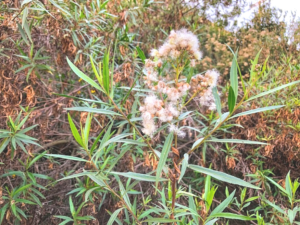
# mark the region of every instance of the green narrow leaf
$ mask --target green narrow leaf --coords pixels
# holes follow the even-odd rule
[[[292,200],[293,195],[292,188],[292,183],[290,177],[290,171],[289,171],[286,177],[285,182],[285,188],[287,193],[290,200]]]
[[[94,73],[98,81],[102,88],[103,88],[103,80],[101,70],[100,71],[100,76],[99,74],[96,67],[95,67],[92,56],[90,56],[90,60],[92,67]]]
[[[14,151],[15,149],[16,151],[16,141],[15,137],[13,137],[11,139],[11,143]]]
[[[262,48],[257,54],[254,60],[255,61],[250,62],[252,63],[250,73],[250,82],[251,84],[253,80],[255,75],[256,75],[255,69],[258,62],[259,56],[262,50]]]
[[[146,57],[143,51],[137,46],[136,49],[139,56],[142,61],[145,62],[146,58]]]
[[[95,88],[103,92],[102,88],[93,80],[78,69],[68,58],[67,56],[67,61],[69,65],[75,74],[81,78]]]
[[[26,35],[23,28],[22,27],[19,23],[17,23],[19,31],[23,39],[28,46],[30,46],[30,43],[29,43]]]
[[[29,11],[29,7],[24,7],[23,11],[21,12],[23,12],[22,21],[22,28],[24,28],[24,23],[25,25],[26,21]]]
[[[252,114],[266,111],[271,110],[278,109],[283,107],[286,105],[280,105],[276,106],[272,106],[260,108],[252,110],[247,111],[240,113],[237,114],[231,117],[232,118],[238,117],[241,116],[248,115]]]
[[[212,211],[209,217],[214,217],[215,214],[223,212],[225,208],[229,205],[233,198],[235,194],[235,189],[225,200]]]
[[[99,142],[99,141],[103,134],[105,130],[106,129],[102,129],[102,130],[95,140],[94,141],[94,142],[91,148],[90,149],[90,154],[92,154],[97,146]]]
[[[112,115],[121,116],[121,114],[115,112],[110,110],[100,109],[88,107],[74,107],[70,108],[65,108],[66,110],[73,111],[88,112],[101,114],[108,115]]]
[[[37,124],[32,126],[31,126],[24,129],[18,132],[18,134],[24,134],[35,127],[39,125]]]
[[[144,174],[129,172],[110,172],[111,174],[115,174],[129,178],[130,178],[141,181],[155,182],[156,181],[156,177],[154,176],[152,176],[148,174]],[[159,181],[167,181],[168,179],[163,178],[159,178]]]
[[[156,175],[156,188],[158,184],[158,182],[159,180],[164,166],[165,166],[166,161],[171,147],[173,139],[173,133],[169,133],[169,134],[165,141],[161,154],[157,168]]]
[[[132,208],[132,206],[128,195],[121,181],[122,180],[118,180],[120,190],[121,194],[121,198],[122,197],[129,208]]]
[[[74,214],[75,216],[75,211],[76,213],[75,209],[71,196],[69,196],[69,202],[70,210],[73,216]]]
[[[107,221],[107,225],[112,225],[115,221],[117,217],[121,210],[123,210],[123,208],[119,208],[121,209],[117,209],[114,213],[113,212],[108,222]]]
[[[287,191],[280,185],[272,179],[268,177],[264,177],[267,179],[274,185],[278,188],[284,193],[287,195],[288,195]]]
[[[87,191],[86,190],[85,197],[85,201],[86,203],[91,193],[96,190],[100,188],[101,187],[96,187],[92,188]]]
[[[109,94],[110,85],[109,68],[109,54],[110,53],[106,52],[103,59],[103,73],[102,71],[103,79],[103,86],[106,92],[106,94],[110,95]]]
[[[211,220],[205,223],[205,225],[214,225],[217,220],[218,222],[218,219],[215,219]]]
[[[297,81],[296,81],[283,85],[279,87],[277,87],[268,91],[261,93],[248,99],[246,102],[249,101],[253,100],[260,97],[273,93],[282,89],[296,84],[300,82],[300,80],[299,80]]]
[[[203,138],[198,139],[194,144],[193,143],[192,149],[196,148],[203,140]]]
[[[230,85],[228,97],[228,104],[229,112],[232,113],[234,109],[236,102],[236,97],[233,89]]]
[[[217,111],[220,117],[222,115],[221,108],[221,102],[220,97],[217,90],[217,87],[213,87],[213,88],[212,90],[215,101],[216,106],[217,110]]]
[[[9,144],[10,138],[7,138],[3,139],[3,140],[0,145],[0,153],[4,152],[3,151],[7,146]]]
[[[9,205],[9,203],[6,203],[0,210],[0,223],[1,225],[6,211]]]
[[[103,149],[107,146],[112,143],[122,142],[122,139],[128,136],[132,135],[132,133],[127,134],[125,133],[126,134],[121,134],[109,139],[110,140],[104,141],[104,137],[102,141],[103,141],[105,142],[101,142],[100,146],[97,150],[95,154],[93,155],[92,160],[94,160],[95,156],[97,160],[97,158],[102,149]]]
[[[30,187],[32,184],[28,184],[28,185],[23,186],[14,191],[13,195],[15,196],[19,195],[17,194],[19,193]]]
[[[106,185],[102,176],[99,175],[101,174],[94,175],[96,174],[88,174],[88,178],[89,176],[94,182],[103,187],[107,186]]]
[[[206,142],[211,142],[226,143],[232,143],[247,144],[254,144],[263,145],[267,145],[267,143],[255,141],[246,140],[234,139],[213,139],[209,140],[206,140]]]
[[[85,126],[83,134],[83,142],[85,146],[86,149],[88,149],[89,134],[91,125],[92,118],[90,112],[87,117],[85,122]]]
[[[178,182],[179,184],[184,175],[187,167],[188,165],[188,161],[189,157],[187,153],[185,153],[184,156],[182,163],[182,166],[179,179],[178,178]]]
[[[83,147],[83,142],[79,133],[74,123],[73,122],[71,117],[69,113],[68,114],[68,119],[69,123],[73,136],[79,145]]]
[[[143,223],[147,222],[150,223],[155,223],[153,222],[163,224],[175,222],[179,222],[179,220],[172,219],[160,218],[149,218],[151,219],[147,219],[141,222],[143,222]]]
[[[29,168],[38,160],[43,157],[46,153],[46,151],[40,154],[37,155],[39,156],[37,156],[33,159],[32,159],[26,168],[28,169]]]
[[[216,179],[221,181],[226,182],[233,184],[237,184],[238,185],[247,187],[255,189],[261,189],[239,178],[232,176],[228,174],[210,169],[195,165],[193,165],[189,164],[188,167],[196,172],[202,173],[210,176]]]
[[[229,219],[241,220],[246,221],[256,220],[256,218],[254,218],[247,216],[241,215],[230,213],[218,213],[213,216],[216,217],[217,217]]]
[[[65,159],[70,160],[77,161],[88,162],[88,161],[82,158],[80,158],[72,156],[65,155],[55,154],[45,154],[45,156],[50,156],[52,157]]]
[[[64,177],[58,180],[59,181],[63,180],[70,179],[78,177],[91,175],[95,175],[95,172],[81,172],[83,173],[78,173],[70,175],[66,177]]]
[[[29,200],[25,199],[15,199],[16,202],[24,203],[34,205],[35,205],[37,204]]]
[[[262,200],[265,202],[276,210],[284,215],[286,214],[284,210],[282,208],[271,202],[266,199]]]
[[[53,0],[50,0],[51,3],[62,12],[68,15],[68,16],[72,16],[71,15],[68,11],[68,10],[63,9],[59,4],[56,4],[58,3]]]
[[[235,100],[235,101],[237,100],[238,92],[238,82],[237,65],[237,54],[234,54],[230,71],[230,85],[232,88],[234,94]]]
[[[229,112],[226,112],[222,114],[218,119],[215,124],[214,128],[216,128],[216,127],[227,119],[229,115]]]

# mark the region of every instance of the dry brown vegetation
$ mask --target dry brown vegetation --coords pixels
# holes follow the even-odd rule
[[[233,54],[228,47],[238,51],[238,61],[243,78],[248,81],[252,62],[261,49],[260,57],[255,69],[260,77],[250,95],[259,93],[299,79],[300,68],[299,55],[296,44],[299,39],[298,29],[294,30],[294,43],[288,44],[285,25],[274,16],[277,12],[269,8],[268,4],[261,5],[251,24],[241,28],[236,33],[227,31],[222,20],[215,23],[210,22],[205,15],[205,8],[189,7],[176,0],[165,1],[163,5],[144,1],[127,1],[111,0],[100,9],[92,6],[97,0],[83,1],[77,0],[78,6],[66,0],[61,5],[67,12],[60,9],[49,1],[33,1],[21,6],[17,1],[5,0],[0,3],[0,129],[9,129],[9,117],[15,119],[21,111],[20,106],[31,111],[28,119],[22,128],[39,125],[25,134],[37,139],[40,146],[26,145],[27,155],[19,147],[11,154],[13,145],[8,145],[0,155],[0,209],[7,201],[1,197],[7,195],[6,190],[22,186],[24,181],[20,176],[13,174],[5,176],[10,171],[18,171],[27,172],[21,162],[25,163],[43,152],[81,157],[85,156],[71,134],[66,108],[84,104],[82,98],[109,102],[109,98],[75,75],[66,61],[66,56],[84,73],[95,79],[90,61],[90,55],[98,62],[102,60],[106,49],[110,50],[113,67],[112,75],[116,87],[126,86],[130,87],[135,84],[143,66],[136,48],[138,45],[147,56],[151,49],[160,45],[172,29],[186,27],[198,35],[204,57],[195,67],[199,72],[217,68],[221,75],[219,83],[222,100],[226,100]],[[285,104],[283,109],[240,117],[234,122],[244,127],[224,128],[226,133],[217,133],[225,138],[268,142],[268,146],[212,143],[191,153],[190,163],[224,172],[251,181],[246,175],[251,173],[257,179],[255,184],[262,188],[257,196],[265,194],[266,198],[279,204],[285,210],[289,204],[285,197],[279,193],[272,195],[278,189],[263,176],[273,177],[281,186],[285,187],[285,178],[289,170],[292,180],[299,178],[300,157],[299,153],[300,141],[299,87],[294,86],[244,106],[243,111],[271,105]],[[42,206],[21,203],[19,207],[31,217],[19,221],[11,210],[5,212],[2,224],[58,224],[63,221],[52,215],[70,215],[68,193],[76,188],[83,187],[87,189],[97,187],[96,183],[89,179],[77,179],[58,181],[64,176],[92,169],[92,164],[48,157],[42,157],[28,170],[33,173],[47,175],[49,179],[37,178],[38,184],[47,188],[38,190],[46,197],[42,201]],[[120,143],[110,157],[115,158],[121,156],[113,171],[124,172],[148,173],[157,169],[159,159],[145,147],[123,152]],[[97,220],[83,221],[84,224],[107,224],[111,213],[124,206],[123,202],[112,193],[99,191],[93,194],[92,199],[80,212],[80,216],[91,215]],[[185,139],[179,139],[179,148],[173,148],[168,157],[176,165],[173,169],[174,179],[180,175],[178,160],[189,150],[197,139],[197,133],[191,130]],[[286,221],[284,216],[269,208],[259,198],[247,209],[252,210],[259,206],[266,223],[282,224]],[[190,175],[182,184],[187,192],[189,185],[199,195],[204,193],[204,177],[189,171]],[[102,114],[95,114],[91,126],[90,137],[96,138],[104,130],[111,119]],[[136,200],[141,206],[147,196],[151,196],[153,202],[159,198],[151,183],[142,182],[131,187],[144,194]],[[126,115],[132,115],[132,108],[137,108],[134,93],[127,95],[117,89],[115,95],[116,99],[125,99],[121,104]],[[71,111],[71,115],[76,126],[85,125],[89,113]],[[208,118],[204,123],[209,126],[216,115],[201,108],[194,103],[190,109],[201,112]],[[214,207],[225,199],[225,186],[221,184],[214,200]],[[156,146],[163,145],[166,134],[160,131],[150,142]],[[205,203],[199,200],[197,203],[199,215],[206,216]],[[232,206],[228,211],[247,216],[247,210]],[[126,129],[131,130],[126,126],[113,126],[114,134],[120,134]],[[86,193],[81,193],[73,201],[77,209]],[[119,187],[117,178],[112,178],[110,185],[117,193]],[[182,124],[193,127],[197,122],[188,117]],[[124,225],[127,216],[124,210],[117,216]],[[230,192],[237,188],[238,198],[242,191],[236,185],[228,184]],[[256,196],[254,190],[248,189],[246,198]],[[107,168],[113,164],[112,158],[107,157]],[[229,224],[242,224],[237,220],[231,220]],[[177,203],[185,206],[187,198]],[[123,120],[119,117],[115,117],[115,124]],[[28,15],[24,16],[26,7],[30,7]],[[22,112],[23,119],[30,112]],[[218,224],[225,224],[227,220],[220,220]],[[44,7],[44,11],[34,10],[39,7]],[[135,201],[135,196],[131,195],[131,202]],[[226,5],[227,1],[218,1]],[[122,179],[125,186],[127,179]]]

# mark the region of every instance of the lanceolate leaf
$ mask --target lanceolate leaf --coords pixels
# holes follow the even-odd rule
[[[238,82],[237,65],[237,54],[235,54],[233,58],[230,72],[230,86],[232,87],[235,98],[235,102],[236,101],[238,93]]]
[[[98,174],[88,174],[89,179],[90,178],[96,183],[101,186],[104,186],[105,188],[106,185],[104,181],[103,177]]]
[[[254,60],[253,62],[252,60],[252,64],[250,72],[250,82],[252,82],[254,78],[253,78],[257,73],[255,72],[256,66],[258,62],[259,56],[262,50],[262,48],[257,54]]]
[[[229,112],[232,113],[236,103],[236,97],[233,89],[230,85],[228,97],[228,104]]]
[[[188,165],[188,159],[189,157],[187,153],[183,155],[185,156],[184,157],[182,163],[182,167],[180,172],[180,176],[178,180],[178,182],[179,184],[184,175],[187,167]]]
[[[246,140],[234,139],[213,139],[209,140],[206,140],[206,142],[211,142],[226,143],[233,143],[248,144],[254,144],[263,145],[267,145],[267,143],[255,141]]]
[[[241,215],[230,213],[217,213],[219,214],[215,214],[214,217],[218,217],[230,219],[241,220],[245,221],[256,220],[256,218],[254,218],[247,216]]]
[[[202,173],[210,176],[216,179],[221,181],[226,182],[233,184],[237,184],[238,185],[247,187],[255,189],[261,189],[239,178],[232,176],[228,174],[210,169],[195,165],[193,165],[189,164],[188,167],[196,172]]]
[[[108,222],[107,221],[107,225],[112,225],[115,221],[118,215],[123,208],[119,208],[121,209],[117,209],[114,213],[113,212]]]
[[[79,145],[83,147],[83,142],[81,137],[74,123],[73,122],[71,117],[69,113],[68,114],[68,119],[69,123],[73,136]]]
[[[217,220],[218,222],[218,219],[215,219],[211,220],[205,223],[205,225],[214,225]]]
[[[165,165],[172,143],[173,139],[173,133],[170,133],[166,139],[163,147],[157,168],[156,175],[156,188],[162,172],[162,170]]]
[[[138,47],[136,47],[136,49],[140,58],[144,63],[146,58],[144,52]]]
[[[148,219],[141,222],[155,223],[153,222],[163,224],[175,222],[178,222],[178,220],[171,219],[161,218],[150,218],[152,219]]]
[[[92,67],[94,73],[100,85],[103,87],[103,83],[101,71],[100,72],[100,76],[95,65],[93,61],[93,59],[90,55],[90,60]]]
[[[121,196],[124,200],[128,207],[132,208],[132,204],[131,203],[128,195],[127,192],[124,187],[121,181],[120,180],[118,181],[121,194]]]
[[[296,81],[283,85],[279,87],[277,87],[268,91],[261,93],[248,99],[246,102],[266,95],[273,93],[282,89],[296,84],[300,82],[300,80],[299,80],[297,81]]]
[[[121,114],[115,112],[110,110],[100,109],[88,107],[74,107],[70,108],[64,108],[67,110],[73,111],[88,112],[101,114],[108,115],[116,115],[121,116]]]
[[[88,162],[88,161],[82,158],[80,158],[72,156],[65,155],[55,154],[44,154],[47,156],[51,156],[56,158],[60,158],[70,160],[77,161]]]
[[[193,145],[192,148],[193,149],[199,145],[203,140],[203,138],[198,139]]]
[[[273,208],[279,212],[283,214],[285,214],[285,212],[282,208],[271,202],[266,199],[264,199],[265,202]]]
[[[223,212],[225,208],[229,205],[233,198],[235,193],[235,189],[226,199],[211,212],[210,217],[214,217],[215,214]]]
[[[67,61],[69,65],[75,74],[81,78],[95,88],[103,92],[102,88],[93,80],[82,72],[67,58]]]
[[[225,121],[229,115],[229,112],[226,112],[222,114],[218,119],[215,124],[214,128],[215,128],[221,123]]]
[[[278,109],[283,107],[286,105],[279,105],[277,106],[272,106],[261,108],[256,109],[243,112],[235,115],[230,118],[233,118],[241,116],[248,115],[252,114],[266,111],[271,110]]]
[[[5,138],[0,144],[0,153],[6,148],[9,143],[10,139],[9,138]]]
[[[103,70],[102,75],[103,73],[103,85],[105,90],[108,95],[109,93],[110,85],[109,64],[109,53],[106,52],[103,59]]]
[[[69,179],[80,177],[84,176],[95,175],[95,172],[91,172],[85,171],[85,172],[73,174],[63,178],[59,179],[58,181]],[[104,177],[103,177],[99,174],[97,174],[97,177],[101,177],[102,180],[108,179]]]
[[[130,172],[124,173],[126,172],[110,172],[111,174],[115,174],[126,177],[131,178],[137,180],[143,181],[154,182],[156,181],[156,178],[157,177],[146,174],[142,174]],[[163,178],[159,178],[158,182],[159,181],[167,181],[167,179]]]

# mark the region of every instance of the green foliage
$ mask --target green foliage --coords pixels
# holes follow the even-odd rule
[[[0,144],[0,153],[2,153],[10,143],[11,147],[11,158],[13,158],[15,154],[15,150],[17,149],[17,146],[21,148],[27,155],[28,153],[24,145],[28,145],[32,144],[37,146],[41,146],[39,144],[34,141],[38,140],[25,134],[38,125],[35,125],[22,129],[22,127],[26,122],[30,116],[30,112],[24,111],[27,115],[21,120],[22,112],[22,110],[18,115],[14,121],[10,116],[8,119],[7,124],[9,128],[8,130],[0,130],[0,139],[2,139],[2,141]]]
[[[104,212],[103,204],[111,204],[106,209],[107,224],[207,224],[231,224],[231,220],[239,220],[243,223],[262,224],[299,224],[299,213],[298,179],[292,179],[290,173],[280,182],[270,177],[275,175],[272,169],[263,164],[265,159],[260,153],[261,149],[271,147],[270,141],[276,137],[262,135],[259,129],[255,139],[249,135],[249,141],[237,136],[236,129],[243,127],[238,123],[247,116],[261,115],[265,120],[278,109],[293,109],[299,105],[298,84],[300,64],[281,54],[298,55],[292,42],[288,50],[284,41],[280,42],[277,37],[284,39],[284,30],[274,18],[275,13],[263,2],[251,24],[233,33],[224,29],[229,17],[240,13],[238,6],[228,15],[221,14],[215,24],[206,20],[207,7],[232,6],[226,1],[203,1],[204,7],[194,7],[181,1],[173,0],[165,4],[153,1],[82,1],[64,1],[50,0],[44,5],[38,0],[27,0],[22,2],[16,18],[21,23],[16,25],[17,39],[11,42],[14,49],[0,48],[0,57],[4,59],[17,58],[10,70],[17,76],[24,77],[24,83],[38,89],[37,93],[44,92],[49,95],[56,91],[59,98],[45,98],[45,106],[43,98],[37,97],[37,106],[47,108],[49,102],[56,106],[58,115],[47,113],[51,121],[58,118],[59,136],[73,136],[72,151],[51,147],[42,153],[28,153],[27,145],[39,145],[36,138],[25,135],[38,125],[24,127],[31,113],[27,109],[17,115],[8,117],[8,129],[0,131],[0,152],[3,156],[6,149],[11,152],[12,159],[17,153],[23,169],[6,170],[0,179],[7,179],[0,190],[0,224],[13,221],[20,224],[29,217],[30,206],[43,207],[43,200],[48,187],[53,187],[69,180],[68,200],[63,199],[69,206],[69,213],[55,216],[63,224],[84,224],[96,218],[86,214],[85,208],[98,205],[98,211]],[[185,53],[175,60],[171,57],[164,59],[161,66],[156,66],[155,70],[162,80],[173,77],[171,83],[175,89],[182,83],[192,84],[194,75],[214,68],[220,71],[223,82],[211,89],[217,112],[208,110],[197,101],[197,94],[188,93],[182,97],[176,106],[181,107],[179,115],[155,127],[153,137],[145,134],[141,109],[145,103],[144,98],[150,93],[155,94],[156,90],[147,87],[145,80],[148,51],[159,44],[174,27],[188,27],[200,40],[204,58],[191,68],[189,53]],[[62,168],[56,180],[35,171],[42,160],[57,164],[62,161],[73,169]],[[230,170],[234,161],[255,166],[254,174],[246,174],[250,171],[246,164],[242,174]],[[278,126],[291,128],[295,133],[300,130],[299,124],[291,120]],[[0,2],[0,21],[5,20],[1,13],[11,10]],[[67,106],[62,107],[70,113],[66,114],[61,110],[61,101],[67,98],[71,99]],[[160,96],[164,107],[168,104],[166,92]],[[245,143],[253,149],[250,155],[242,148]],[[19,147],[28,155],[25,162],[21,152],[16,152]],[[188,135],[183,138],[177,134],[182,131]],[[239,55],[226,46],[239,50]],[[11,185],[9,177],[17,177]],[[156,55],[152,62],[160,63]],[[50,34],[40,31],[46,27]],[[157,121],[158,114],[150,116]],[[273,133],[280,132],[277,126]],[[212,168],[207,168],[208,163],[212,163]],[[171,130],[171,125],[179,129]],[[9,166],[0,162],[0,166]]]
[[[85,203],[86,202],[81,203],[77,210],[75,209],[71,196],[69,196],[69,203],[70,211],[72,215],[72,217],[64,216],[59,216],[61,215],[55,216],[54,217],[64,220],[58,225],[63,225],[68,223],[72,221],[74,225],[78,225],[82,223],[79,221],[87,221],[95,219],[94,217],[90,216],[80,216],[78,215],[83,207],[84,207]]]

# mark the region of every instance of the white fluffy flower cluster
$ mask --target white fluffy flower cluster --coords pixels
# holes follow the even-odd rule
[[[191,79],[191,92],[194,93],[199,93],[199,97],[198,99],[201,105],[201,106],[205,106],[209,108],[209,110],[215,110],[216,107],[212,91],[213,87],[216,87],[219,75],[219,73],[215,70],[210,70],[206,72],[204,76],[200,74],[199,74],[195,76]]]
[[[163,63],[169,62],[174,63],[173,59],[188,59],[190,63],[189,66],[193,67],[196,65],[196,61],[200,59],[202,55],[199,49],[199,43],[197,37],[191,32],[183,29],[174,32],[173,30],[165,42],[158,50],[154,49],[151,52],[152,60],[148,59],[145,61],[144,74],[144,81],[148,88],[155,92],[145,97],[143,105],[139,108],[142,114],[143,124],[143,133],[152,137],[157,128],[157,124],[166,122],[170,124],[169,131],[174,133],[181,137],[185,137],[185,132],[173,124],[172,125],[172,120],[178,118],[182,109],[184,96],[188,95],[190,90],[192,94],[200,96],[199,100],[202,106],[207,106],[211,109],[215,108],[214,99],[212,93],[212,88],[217,85],[217,81],[219,74],[215,71],[208,71],[204,76],[198,75],[191,79],[191,84],[178,81],[179,77],[178,70],[176,72],[169,69],[164,73],[162,73]],[[186,63],[186,61],[181,61],[182,65]]]
[[[144,105],[139,108],[142,113],[143,125],[143,133],[148,134],[146,135],[152,136],[156,128],[155,117],[162,122],[171,122],[172,120],[180,115],[181,106],[180,101],[181,97],[187,94],[190,87],[188,84],[178,83],[177,88],[173,87],[168,87],[165,82],[159,81],[157,85],[152,87],[152,89],[156,90],[159,95],[159,93],[167,95],[164,101],[158,99],[157,95],[152,94],[147,96],[144,100]]]
[[[150,52],[152,57],[163,58],[172,57],[170,58],[175,59],[177,58],[185,51],[187,51],[189,56],[191,60],[200,60],[202,56],[202,54],[199,50],[199,43],[197,37],[191,32],[185,29],[181,29],[176,31],[172,30],[169,36],[166,41],[158,50],[154,49]]]
[[[154,119],[158,111],[162,110],[163,102],[163,101],[158,99],[155,95],[148,95],[144,100],[144,105],[140,107],[140,111],[142,112],[143,126],[144,127],[142,131],[146,134],[150,136],[152,136],[156,128],[156,125]]]

